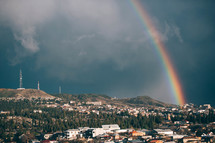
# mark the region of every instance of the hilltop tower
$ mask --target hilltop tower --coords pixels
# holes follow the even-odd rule
[[[61,94],[61,86],[59,86],[59,94]]]
[[[23,84],[22,79],[23,78],[22,74],[22,70],[20,69],[19,84],[19,86],[18,90],[22,90],[26,88],[23,88]]]
[[[40,90],[40,85],[38,80],[38,90]]]

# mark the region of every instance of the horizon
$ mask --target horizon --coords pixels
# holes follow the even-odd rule
[[[109,95],[101,93],[66,93],[68,92],[64,93],[65,92],[59,93],[50,93],[40,89],[39,90],[44,92],[50,95],[62,95],[60,94],[64,95],[62,94],[75,95],[86,95],[84,94],[91,95],[100,95],[98,96],[103,95],[113,98],[120,99],[127,99],[141,97],[148,97],[154,100],[162,102],[166,104],[171,104],[179,106],[181,106],[173,103],[169,103],[164,101],[162,101],[153,97],[151,97],[147,95],[140,95],[133,97],[112,97]],[[193,104],[195,103],[190,102],[188,103],[183,104],[183,105],[190,104],[199,105],[197,106],[201,105],[208,104],[210,103]],[[37,90],[39,89],[33,88],[24,88],[20,90],[32,89]],[[0,88],[1,89],[12,89],[14,88]],[[215,107],[215,104],[210,104],[212,107]],[[15,90],[19,90],[19,88],[15,88],[17,89],[14,89]]]

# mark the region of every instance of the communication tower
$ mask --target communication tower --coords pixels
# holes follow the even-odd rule
[[[59,86],[59,94],[61,94],[61,86]]]
[[[40,85],[38,80],[38,90],[40,90]]]
[[[23,88],[23,84],[22,79],[23,78],[22,74],[22,70],[20,68],[20,73],[19,82],[19,86],[18,90],[22,90],[26,88]]]

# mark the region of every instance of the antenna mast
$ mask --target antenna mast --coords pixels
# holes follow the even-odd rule
[[[59,94],[61,94],[61,86],[59,86]]]
[[[22,89],[22,70],[20,68],[20,87],[18,88]]]
[[[23,88],[23,84],[22,77],[23,79],[22,74],[22,70],[20,69],[19,82],[19,86],[18,90],[22,90],[26,88]]]
[[[38,80],[38,90],[40,90],[40,85]]]

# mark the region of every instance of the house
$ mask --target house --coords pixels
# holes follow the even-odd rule
[[[71,100],[69,103],[71,104],[75,104],[76,102]]]
[[[150,135],[145,135],[141,137],[143,138],[141,139],[146,139],[144,140],[148,139],[152,139],[152,136]]]
[[[169,129],[154,129],[154,130],[157,134],[164,135],[173,135],[173,131]]]
[[[106,130],[104,131],[109,132],[115,130],[119,130],[120,128],[118,124],[112,124],[108,125],[102,125],[103,130]]]
[[[0,114],[10,114],[10,111],[1,111]]]
[[[40,143],[40,141],[35,139],[34,140],[30,140],[29,143]]]
[[[78,134],[79,134],[80,130],[76,129],[69,129],[65,131],[64,134],[66,139],[72,139],[70,140],[75,139],[76,139]]]
[[[93,138],[99,135],[105,134],[107,132],[102,128],[91,128],[87,130],[86,129],[85,136],[86,138],[90,138],[88,137]]]
[[[204,104],[203,107],[207,109],[211,109],[211,105],[209,104]]]
[[[86,102],[86,104],[91,105],[102,105],[102,102],[101,101],[93,102],[88,102],[90,101]]]
[[[184,137],[180,140],[178,141],[180,142],[185,143],[194,142],[198,142],[196,143],[201,142],[201,137],[194,137],[190,136],[192,137]]]
[[[163,141],[161,140],[153,140],[149,141],[149,143],[163,143]]]
[[[119,129],[114,131],[116,132],[114,133],[127,133],[129,131],[126,129]]]
[[[172,140],[176,140],[181,139],[186,136],[184,135],[172,134],[174,135],[170,135],[170,138],[171,136]]]
[[[88,127],[80,127],[78,128],[80,132],[79,131],[79,136],[77,136],[81,138],[84,137],[85,133],[89,128],[90,127]]]
[[[34,113],[42,113],[42,110],[33,110]]]
[[[144,132],[136,131],[135,130],[130,133],[132,137],[133,136],[144,136],[146,134]]]

